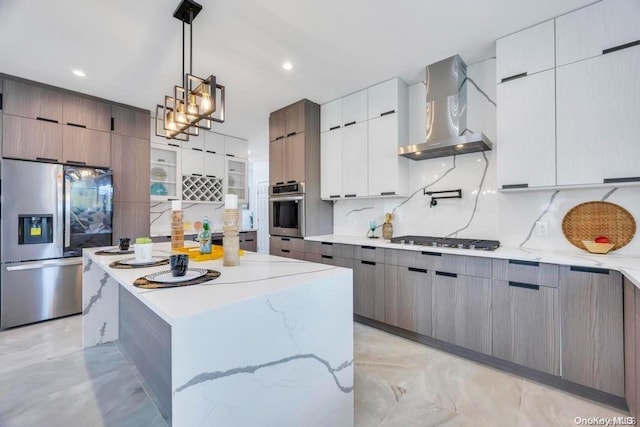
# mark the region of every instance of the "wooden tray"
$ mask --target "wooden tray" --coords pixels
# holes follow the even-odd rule
[[[199,247],[188,247],[176,248],[172,249],[173,252],[184,253],[188,255],[190,259],[197,262],[204,261],[214,260],[223,258],[224,254],[223,247],[218,245],[212,245],[212,254],[200,254]],[[239,254],[240,256],[244,255],[244,250],[239,250]]]
[[[572,208],[565,216],[562,223],[562,229],[565,236],[570,243],[579,248],[586,250],[582,242],[584,240],[593,240],[599,236],[606,236],[614,246],[612,250],[618,249],[628,244],[632,239],[636,230],[636,223],[632,215],[625,209],[618,205],[609,202],[599,201],[583,203]]]

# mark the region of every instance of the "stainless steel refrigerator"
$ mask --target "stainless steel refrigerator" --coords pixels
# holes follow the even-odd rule
[[[1,262],[0,301],[0,329],[12,327],[81,312],[82,308],[81,280],[82,248],[112,245],[113,191],[112,175],[111,170],[4,159],[1,164],[0,258]]]

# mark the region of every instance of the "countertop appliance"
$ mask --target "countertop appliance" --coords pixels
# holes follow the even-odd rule
[[[305,183],[300,182],[281,185],[275,185],[270,187],[270,195],[269,199],[270,213],[269,233],[273,236],[305,237]]]
[[[392,238],[390,242],[401,244],[427,246],[453,248],[494,251],[496,249],[500,246],[500,242],[495,240],[465,239],[453,238],[407,235],[409,236],[401,236]]]
[[[467,77],[467,66],[458,54],[430,65],[426,69],[426,133],[425,140],[415,144],[399,148],[399,154],[413,160],[418,160],[484,151],[492,149],[492,142],[482,133],[472,133],[467,127],[467,82],[475,83]]]
[[[1,239],[0,252],[1,269],[0,296],[0,329],[21,325],[81,312],[82,248],[112,245],[113,190],[112,173],[107,169],[71,166],[4,159],[1,165],[1,190],[2,198],[0,226]]]

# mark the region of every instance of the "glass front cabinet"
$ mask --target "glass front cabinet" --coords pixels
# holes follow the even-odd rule
[[[180,146],[167,145],[155,143],[151,143],[150,176],[150,197],[151,201],[159,201],[180,200],[182,196],[181,150]]]
[[[234,194],[238,196],[238,203],[243,204],[248,203],[247,168],[247,159],[226,156],[226,165],[225,169],[226,173],[225,188],[225,194]]]

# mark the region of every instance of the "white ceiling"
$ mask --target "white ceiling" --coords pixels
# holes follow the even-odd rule
[[[227,123],[216,127],[217,131],[251,139],[252,158],[265,159],[269,112],[302,98],[322,103],[395,76],[400,76],[410,84],[421,80],[426,65],[459,52],[469,65],[494,55],[496,38],[593,2],[589,0],[439,0],[200,0],[204,8],[194,23],[194,75],[216,74],[219,82],[227,87]],[[181,79],[181,23],[171,16],[179,0],[0,0],[0,72],[18,76],[153,110]],[[88,76],[81,80],[70,72],[74,67],[84,70]],[[289,73],[281,68],[285,60],[291,61],[295,68]]]

